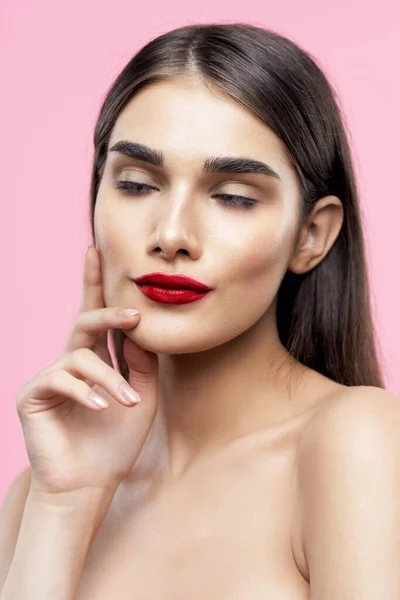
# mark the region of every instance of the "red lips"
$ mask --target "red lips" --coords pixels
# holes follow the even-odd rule
[[[193,279],[183,275],[172,275],[164,273],[151,273],[135,279],[135,282],[140,285],[152,285],[171,289],[192,290],[200,292],[208,292],[211,288]]]

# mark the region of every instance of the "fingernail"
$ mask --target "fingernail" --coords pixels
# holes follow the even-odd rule
[[[89,400],[94,406],[102,408],[107,408],[109,405],[107,401],[101,397],[90,391],[89,396]]]
[[[138,394],[129,386],[125,384],[121,384],[119,387],[122,397],[126,400],[132,404],[137,404],[140,402],[140,398]]]
[[[131,309],[125,308],[127,309],[123,309],[118,313],[122,316],[127,317],[132,316],[139,313],[139,311],[132,309]]]

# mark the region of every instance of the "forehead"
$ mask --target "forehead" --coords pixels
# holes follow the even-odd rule
[[[260,119],[241,104],[215,88],[209,88],[200,82],[188,79],[174,79],[155,84],[143,89],[128,103],[117,119],[110,138],[109,147],[120,140],[133,140],[161,150],[165,153],[167,164],[176,162],[196,163],[211,155],[244,155],[261,160],[265,160],[283,176],[292,169],[283,144],[277,135]]]

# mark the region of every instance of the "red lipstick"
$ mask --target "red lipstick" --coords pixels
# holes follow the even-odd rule
[[[164,273],[151,273],[135,279],[134,280],[142,293],[151,299],[159,302],[171,304],[180,304],[192,302],[204,298],[211,289],[204,284],[186,276],[182,275],[172,275]]]

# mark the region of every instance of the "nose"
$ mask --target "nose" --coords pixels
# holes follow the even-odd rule
[[[168,261],[174,260],[177,254],[189,255],[193,260],[197,260],[201,254],[201,246],[199,238],[199,232],[198,221],[194,210],[192,199],[187,198],[180,201],[176,199],[170,203],[166,202],[155,218],[155,229],[151,239],[149,247],[150,253],[157,253],[163,256]]]

